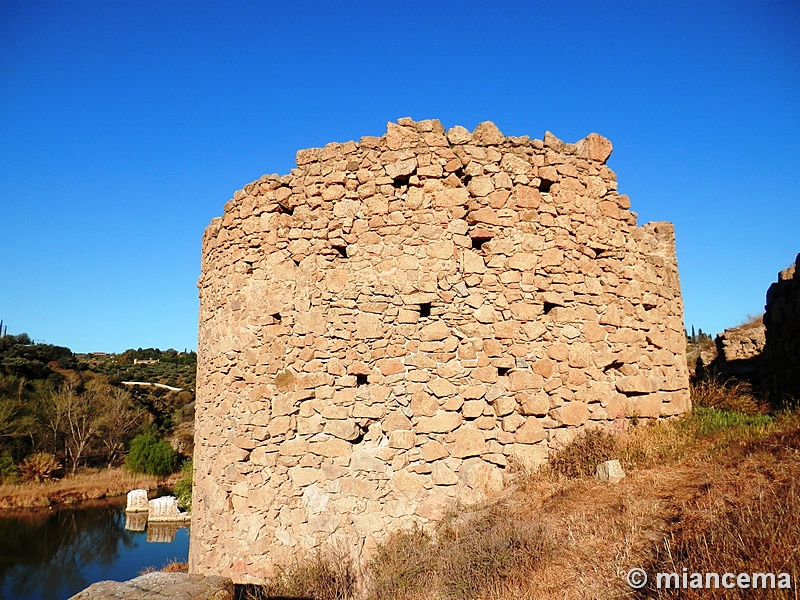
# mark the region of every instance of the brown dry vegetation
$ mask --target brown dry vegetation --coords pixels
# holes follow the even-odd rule
[[[72,503],[89,499],[96,499],[124,495],[133,488],[153,489],[174,484],[180,474],[174,475],[167,479],[131,473],[121,468],[96,470],[87,469],[76,474],[59,480],[0,485],[0,509],[9,509],[50,506],[55,504]]]
[[[534,475],[521,478],[515,487],[490,503],[445,519],[435,532],[416,531],[394,534],[380,547],[368,570],[370,582],[369,596],[375,600],[472,599],[507,599],[716,598],[741,597],[741,590],[657,590],[651,585],[637,592],[626,585],[625,576],[632,567],[644,568],[653,580],[655,572],[691,572],[790,573],[793,585],[800,570],[800,414],[766,415],[744,402],[736,389],[727,403],[741,405],[752,414],[701,405],[685,418],[634,427],[615,440],[601,434],[580,435],[560,460]],[[351,597],[357,583],[349,579],[334,589],[313,583],[315,578],[330,581],[332,569],[342,570],[346,560],[322,554],[282,572],[282,588],[269,590],[322,600]],[[629,475],[617,485],[602,484],[590,476],[567,476],[591,471],[610,452],[620,459]],[[760,590],[749,592],[753,598],[795,597],[794,590]],[[253,596],[267,599],[271,593],[260,593]],[[724,390],[706,390],[724,396]]]

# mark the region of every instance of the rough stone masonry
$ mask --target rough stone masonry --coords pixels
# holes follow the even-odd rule
[[[406,118],[389,124],[386,135],[301,151],[290,175],[266,175],[236,193],[205,231],[201,274],[194,499],[190,569],[195,573],[230,576],[235,582],[260,582],[281,565],[326,544],[341,544],[362,560],[393,530],[438,520],[449,506],[480,501],[501,489],[513,464],[533,469],[585,427],[621,428],[629,417],[654,418],[685,412],[689,407],[683,316],[672,225],[661,222],[638,227],[627,196],[618,194],[615,174],[605,165],[612,143],[595,133],[568,145],[547,132],[542,140],[504,136],[493,123],[483,122],[473,130]]]

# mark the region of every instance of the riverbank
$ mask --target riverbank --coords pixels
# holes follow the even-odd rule
[[[26,508],[45,507],[124,495],[130,490],[140,488],[152,490],[162,487],[171,488],[180,476],[180,473],[164,478],[138,474],[132,474],[121,468],[94,470],[89,469],[61,479],[39,483],[6,484],[0,485],[0,510]]]

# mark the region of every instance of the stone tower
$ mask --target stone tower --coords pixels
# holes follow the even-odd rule
[[[491,122],[480,123],[473,132],[457,126],[446,132],[438,121],[398,120],[384,135],[297,152],[297,167],[286,176],[265,176],[238,191],[204,233],[201,277],[194,501],[190,563],[192,572],[230,576],[237,582],[258,582],[295,557],[338,539],[362,559],[393,529],[436,521],[451,504],[478,502],[502,487],[512,463],[533,469],[585,427],[621,428],[628,417],[653,418],[682,413],[689,409],[683,313],[671,224],[638,225],[606,162],[612,143],[595,133],[570,145],[547,133],[542,140],[504,136]]]

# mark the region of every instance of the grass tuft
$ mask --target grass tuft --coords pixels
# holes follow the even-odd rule
[[[369,568],[372,585],[370,599],[379,600],[437,597],[462,600],[484,597],[490,590],[505,586],[512,586],[515,580],[523,581],[553,551],[553,545],[545,528],[536,522],[516,514],[508,505],[494,504],[487,507],[451,516],[443,520],[432,535],[418,529],[393,534],[379,549]]]
[[[766,413],[769,409],[766,405],[758,400],[753,393],[752,385],[746,382],[734,380],[722,382],[714,378],[692,383],[690,392],[695,406],[735,411],[753,415]]]
[[[247,600],[266,600],[270,598],[300,598],[314,600],[349,600],[356,597],[358,592],[357,586],[358,582],[354,566],[347,550],[338,546],[330,546],[319,550],[310,556],[279,569],[277,574],[267,584],[259,586],[253,585],[243,586],[242,592],[237,596]]]
[[[548,465],[553,473],[569,478],[576,478],[594,475],[598,464],[607,460],[617,458],[619,451],[618,440],[612,435],[599,429],[592,429],[581,433],[564,448],[549,458]]]

